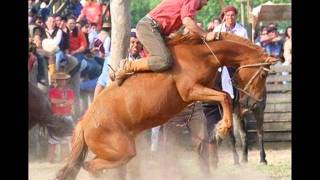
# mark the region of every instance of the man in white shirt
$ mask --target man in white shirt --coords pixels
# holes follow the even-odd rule
[[[212,32],[229,32],[236,35],[246,38],[248,38],[247,31],[243,26],[236,22],[238,10],[233,6],[226,6],[220,14],[220,18],[222,19],[222,23],[214,28]],[[210,138],[213,137],[213,130],[215,126],[221,119],[221,113],[219,109],[218,104],[214,103],[203,103],[203,109],[207,119],[207,129]],[[230,95],[233,100],[234,98],[234,89],[232,85],[231,78],[235,70],[232,68],[228,68],[224,66],[224,67],[218,69],[219,72],[221,72],[221,80],[218,76],[217,79],[218,79],[215,85],[216,86],[226,92]],[[209,151],[217,152],[217,148],[210,139]],[[214,161],[213,167],[217,165],[217,158],[218,158],[216,153],[212,153]],[[219,73],[216,74],[219,76]]]
[[[247,31],[243,26],[236,22],[237,16],[237,9],[233,6],[228,6],[223,9],[223,10],[220,16],[221,19],[223,20],[221,24],[216,27],[213,31],[216,32],[227,32],[240,36],[244,38],[248,38]],[[234,94],[230,76],[232,76],[234,69],[230,68],[226,68],[225,65],[222,69],[221,84],[222,82],[222,90],[223,90],[229,93],[232,99],[234,98]],[[221,72],[221,68],[219,71]]]

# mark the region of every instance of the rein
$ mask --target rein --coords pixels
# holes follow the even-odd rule
[[[267,59],[266,62],[253,64],[249,64],[241,66],[236,70],[232,78],[231,79],[233,85],[236,89],[240,91],[257,101],[260,102],[264,99],[260,98],[262,99],[257,99],[248,92],[247,90],[249,87],[249,86],[253,81],[261,72],[262,71],[272,72],[273,71],[269,69],[264,67],[264,66],[273,64],[268,62],[267,63],[268,59]],[[248,82],[243,89],[239,87],[238,86],[234,80],[235,76],[235,74],[241,69],[246,68],[250,68],[252,67],[259,67],[259,68],[251,78]]]
[[[202,40],[207,47],[210,51],[211,53],[215,58],[219,64],[219,66],[222,66],[222,64],[218,58],[216,56],[206,41],[205,38],[202,38]]]

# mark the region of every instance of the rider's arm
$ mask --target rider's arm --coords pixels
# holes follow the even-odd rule
[[[188,17],[184,17],[182,21],[183,25],[191,31],[198,34],[203,37],[206,37],[207,32],[203,31],[196,23],[192,18]]]

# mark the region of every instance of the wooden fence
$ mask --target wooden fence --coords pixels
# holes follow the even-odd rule
[[[265,142],[291,142],[291,80],[292,79],[291,72],[291,66],[282,66],[277,65],[270,68],[276,72],[272,73],[269,73],[266,86],[267,90],[267,103],[264,116],[264,136]],[[248,131],[249,132],[248,137],[249,143],[253,143],[257,142],[256,126],[256,122],[252,119],[248,119],[247,123]]]

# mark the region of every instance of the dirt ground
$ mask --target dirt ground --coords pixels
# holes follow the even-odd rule
[[[187,149],[176,154],[177,156],[166,161],[170,163],[164,164],[160,163],[166,158],[162,155],[160,158],[157,154],[154,154],[143,152],[143,154],[138,152],[138,157],[133,159],[128,165],[128,172],[127,179],[131,180],[135,179],[144,180],[161,180],[165,179],[172,180],[196,180],[203,179],[226,180],[287,180],[291,179],[291,147],[281,148],[276,149],[274,146],[266,149],[268,165],[263,165],[259,163],[259,152],[256,148],[249,150],[249,162],[246,164],[242,164],[238,166],[233,165],[233,158],[231,150],[223,148],[219,153],[219,167],[215,170],[211,168],[212,174],[210,178],[201,176],[201,172],[198,164],[197,163],[197,156],[195,152]],[[57,172],[64,164],[60,163],[51,164],[42,160],[29,160],[29,180],[52,180]],[[88,180],[93,179],[85,170],[81,169],[77,177],[77,180]],[[115,172],[108,171],[105,175],[98,179],[106,179],[115,180]],[[141,159],[139,167],[137,164],[137,160],[139,156]],[[87,159],[90,159],[91,154],[90,153]],[[140,177],[138,177],[139,171],[140,173]]]

